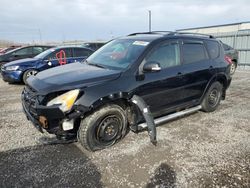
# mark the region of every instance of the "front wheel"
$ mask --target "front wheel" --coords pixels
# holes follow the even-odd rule
[[[39,72],[38,71],[34,69],[32,69],[25,71],[25,73],[23,75],[23,81],[26,85],[27,84],[27,80],[30,76],[34,76],[35,75]]]
[[[125,115],[125,111],[118,105],[113,104],[109,105],[103,107],[84,118],[81,122],[78,132],[78,140],[84,148],[90,151],[94,151],[106,148],[114,144],[118,141],[125,136],[127,127],[127,119]]]
[[[220,82],[216,81],[217,82],[212,83],[210,87],[206,93],[204,98],[202,102],[202,110],[206,112],[211,112],[216,110],[220,103],[222,95],[223,89],[223,87]]]

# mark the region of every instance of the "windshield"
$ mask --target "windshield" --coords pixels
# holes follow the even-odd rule
[[[149,43],[148,41],[140,41],[128,39],[119,39],[112,41],[101,48],[89,57],[87,60],[88,63],[94,65],[111,69],[125,69],[131,64],[136,61],[145,48]]]
[[[34,57],[37,58],[42,59],[49,55],[50,54],[56,50],[52,48],[49,49],[41,53]]]

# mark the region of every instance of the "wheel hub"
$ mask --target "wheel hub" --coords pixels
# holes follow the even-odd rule
[[[213,89],[209,95],[208,101],[210,105],[214,106],[214,104],[215,106],[218,100],[219,96],[219,93],[218,92],[215,88],[214,91]]]
[[[102,141],[107,142],[111,141],[115,139],[119,131],[120,123],[120,121],[117,117],[113,116],[108,116],[100,123],[99,127],[99,131],[97,133],[98,138]]]
[[[235,68],[236,68],[234,63],[232,63],[230,69],[230,73],[233,74],[235,70]]]
[[[29,77],[33,75],[36,75],[37,73],[37,71],[33,70],[34,71],[29,71],[27,75],[27,77]]]

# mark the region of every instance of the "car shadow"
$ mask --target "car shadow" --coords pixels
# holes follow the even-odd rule
[[[161,187],[171,188],[176,187],[176,174],[172,167],[171,167],[164,163],[163,163],[155,170],[154,175],[151,179],[150,177],[150,181],[146,186],[146,188]]]
[[[78,148],[73,144],[66,145],[56,145],[36,146],[2,152],[0,154],[0,187],[102,187],[101,179],[101,175],[98,171],[97,168],[85,154]]]

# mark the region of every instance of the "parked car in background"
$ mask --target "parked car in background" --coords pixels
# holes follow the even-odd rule
[[[14,49],[19,48],[22,46],[9,46],[11,47],[3,48],[0,50],[0,55],[2,55]]]
[[[230,62],[226,60],[221,42],[210,36],[184,34],[176,32],[147,32],[145,33],[137,33],[113,40],[95,52],[82,63],[76,63],[44,71],[29,78],[22,94],[22,102],[24,111],[28,118],[41,132],[44,130],[57,136],[60,140],[78,140],[82,146],[91,151],[107,148],[122,139],[130,129],[136,132],[147,128],[151,142],[156,143],[156,125],[199,110],[210,112],[216,110],[220,103],[226,96],[226,91],[231,82],[230,69]]]
[[[107,43],[105,42],[90,42],[82,44],[83,47],[89,48],[95,51],[101,47],[105,44]]]
[[[0,55],[0,66],[1,66],[6,63],[9,62],[20,59],[29,58],[31,58],[52,47],[53,46],[36,45],[32,46],[27,46],[18,48],[10,51],[2,55]]]
[[[61,65],[72,63],[86,59],[89,55],[93,53],[93,50],[81,47],[55,47],[47,50],[41,53],[33,58],[29,58],[13,61],[2,66],[1,71],[2,77],[4,81],[12,83],[17,82],[22,82],[26,83],[27,78],[38,73],[38,72],[54,67]]]
[[[239,53],[237,50],[230,46],[224,43],[223,42],[223,46],[226,56],[233,62],[231,63],[230,74],[232,75],[234,74],[238,65],[238,61]]]

